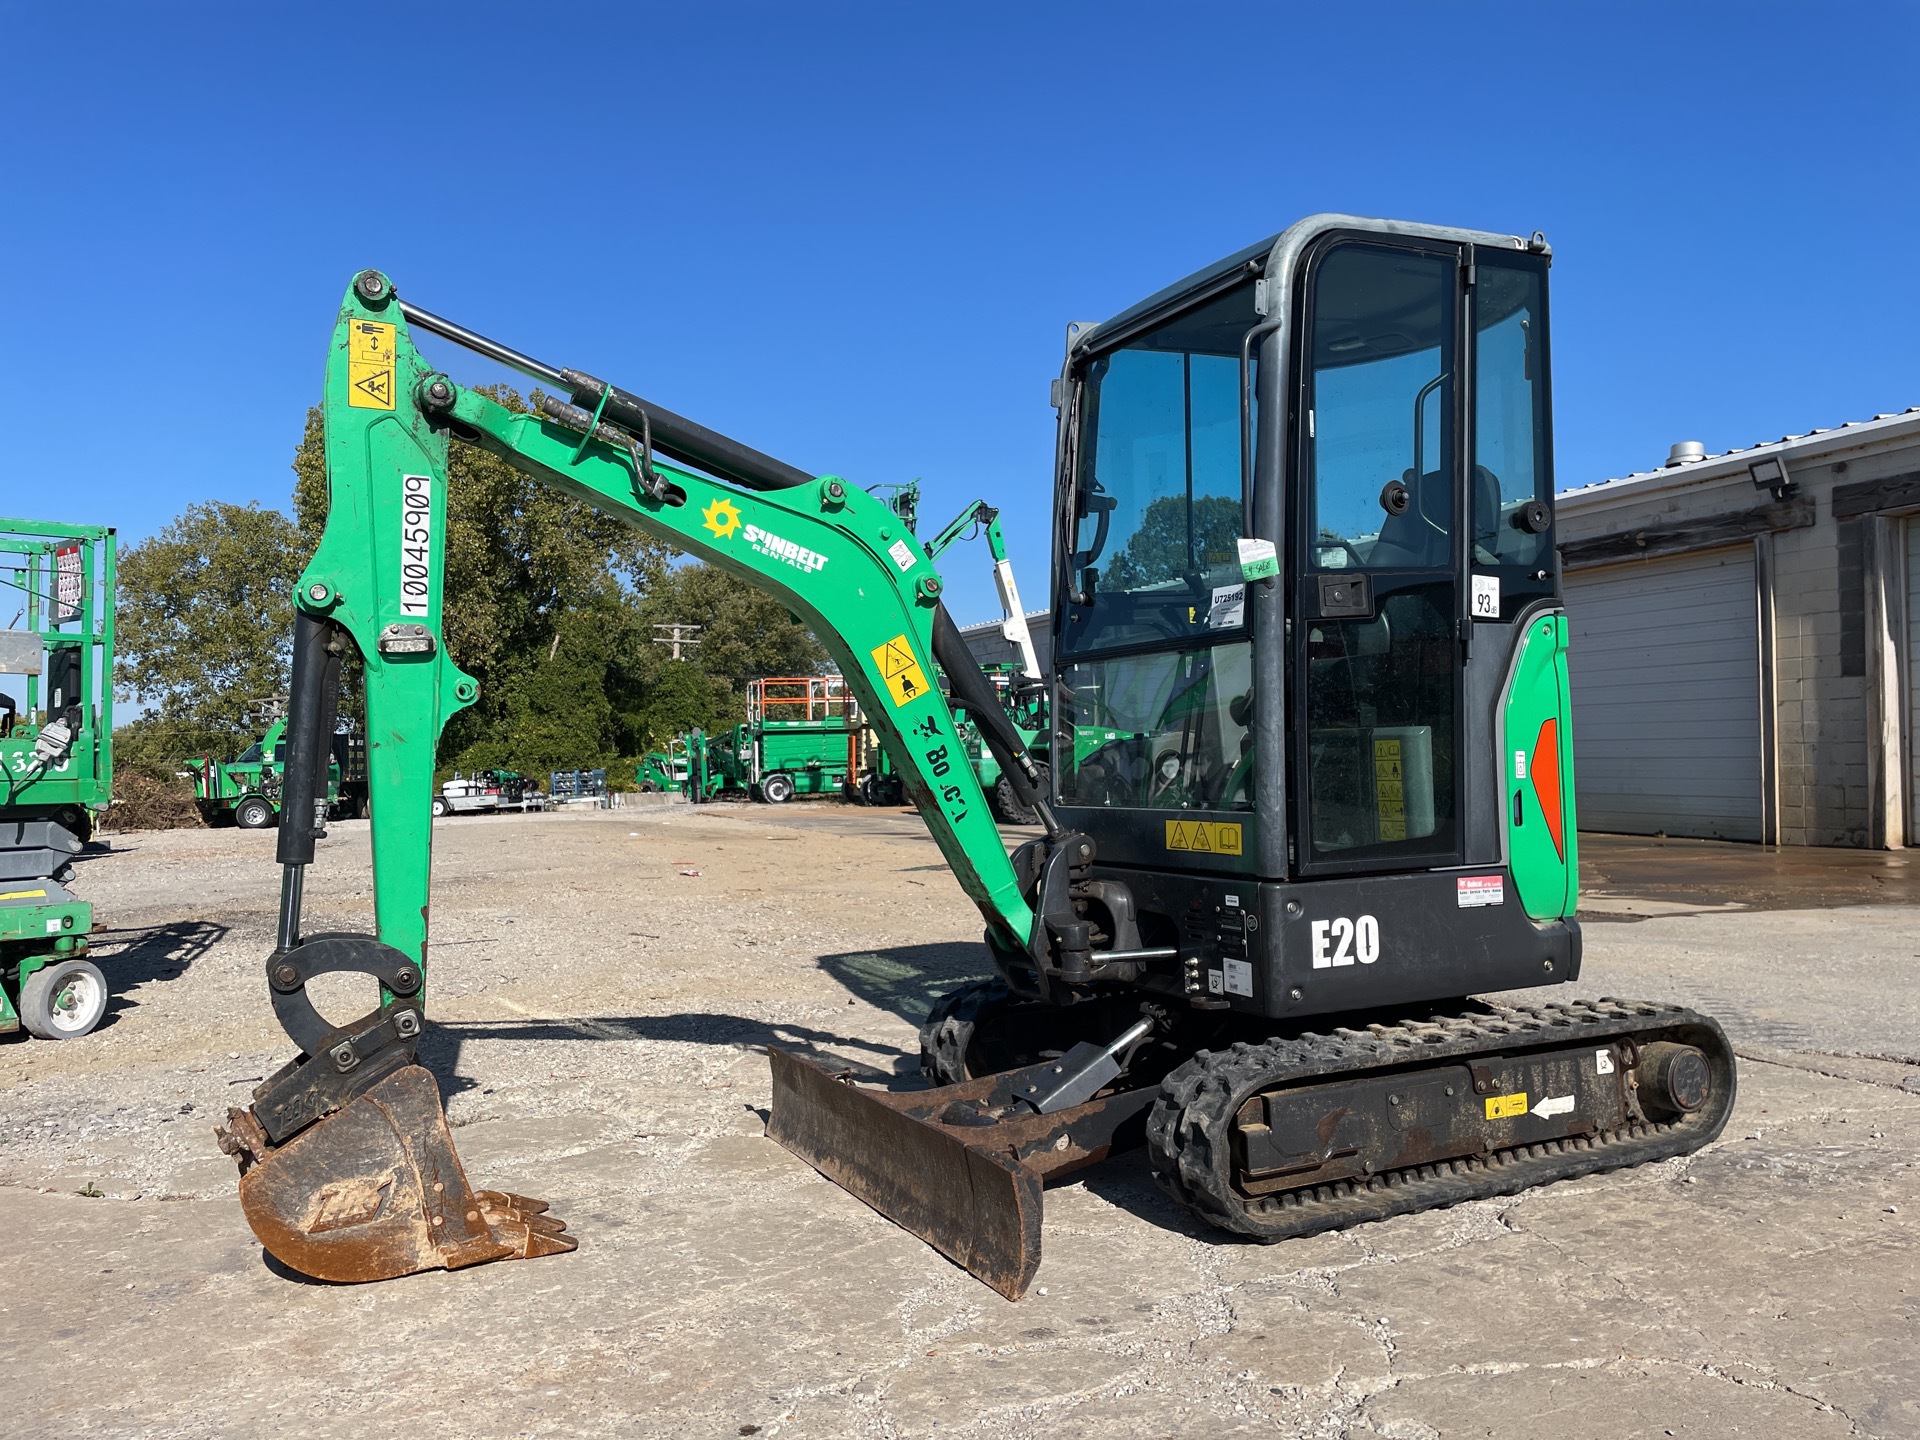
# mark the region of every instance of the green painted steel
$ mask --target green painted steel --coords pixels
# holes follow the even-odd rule
[[[63,955],[81,948],[92,927],[91,903],[83,901],[46,905],[19,904],[12,901],[12,897],[26,898],[29,892],[42,888],[41,881],[0,882],[0,943],[22,942]],[[43,959],[26,967],[22,978],[44,963]]]
[[[662,752],[647,752],[636,768],[635,783],[645,789],[650,788],[657,792],[666,792],[680,787],[685,781],[685,758]]]
[[[117,540],[113,528],[0,518],[0,585],[17,587],[24,593],[23,621],[8,628],[37,635],[51,658],[56,651],[80,651],[78,698],[80,723],[66,758],[43,769],[34,764],[33,752],[42,728],[43,675],[26,676],[24,704],[10,727],[0,720],[0,771],[7,787],[0,794],[0,813],[49,812],[72,805],[98,814],[111,802],[112,776],[114,597],[117,583]],[[75,558],[64,565],[73,613],[67,617],[59,603],[64,553]]]
[[[437,375],[414,348],[390,284],[370,285],[380,296],[370,303],[351,285],[340,310],[329,353],[323,405],[331,506],[320,546],[295,589],[296,604],[348,631],[365,663],[376,921],[381,939],[425,964],[431,839],[430,806],[436,743],[451,714],[475,701],[478,685],[447,657],[442,635],[448,425],[516,468],[778,597],[820,637],[907,781],[907,789],[964,887],[1009,948],[1023,948],[1035,922],[960,743],[952,714],[932,680],[931,633],[941,580],[897,515],[883,502],[831,476],[782,491],[752,492],[653,459],[665,498],[649,494],[631,454],[539,416],[517,413]],[[388,626],[423,626],[434,643],[430,653],[380,650]],[[438,419],[420,403],[429,380],[446,387]]]
[[[1524,629],[1501,711],[1500,772],[1502,776],[1509,867],[1525,913],[1534,920],[1557,919],[1573,915],[1577,904],[1578,866],[1567,650],[1569,631],[1564,611],[1535,614]]]
[[[12,821],[51,819],[84,836],[112,799],[114,601],[117,585],[117,538],[113,528],[0,517],[0,584],[22,592],[21,614],[8,629],[33,636],[44,655],[39,671],[23,675],[22,706],[0,708],[0,816]],[[50,880],[0,881],[0,1034],[20,1029],[17,1004],[21,986],[46,964],[86,955],[93,926],[92,906]],[[43,735],[57,723],[70,727],[72,738],[54,763],[35,759]],[[63,704],[53,710],[56,684]]]

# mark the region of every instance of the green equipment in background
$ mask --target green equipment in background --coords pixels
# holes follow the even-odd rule
[[[645,753],[636,769],[635,782],[641,793],[667,793],[684,788],[687,780],[687,768],[684,754],[654,751]]]
[[[0,637],[0,675],[15,680],[19,693],[0,692],[0,903],[0,1033],[24,1029],[44,1039],[72,1039],[92,1031],[105,1014],[109,993],[104,973],[87,955],[93,908],[67,888],[74,862],[91,836],[95,819],[110,803],[112,783],[112,671],[116,544],[112,528],[0,519],[0,605],[18,610]]]
[[[222,762],[210,756],[195,757],[185,764],[194,785],[197,809],[209,827],[231,824],[243,829],[268,829],[279,824],[285,757],[285,719],[277,718],[262,737],[232,761]],[[329,819],[366,817],[365,739],[357,734],[335,734],[328,773],[327,812]]]
[[[697,784],[689,777],[685,782],[691,799],[704,801],[734,794],[779,805],[800,796],[845,794],[855,782],[859,766],[860,712],[840,675],[759,678],[748,682],[747,721],[716,737],[697,731],[684,738],[690,750],[697,746],[702,756]]]

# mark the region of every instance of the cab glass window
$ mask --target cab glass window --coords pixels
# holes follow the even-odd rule
[[[1213,602],[1240,583],[1237,542],[1241,532],[1240,344],[1258,319],[1250,284],[1175,318],[1092,362],[1082,383],[1074,514],[1070,518],[1069,600],[1061,644],[1070,653],[1181,639],[1196,633],[1240,626],[1239,606]]]
[[[1242,641],[1205,648],[1130,655],[1066,666],[1057,692],[1063,697],[1061,799],[1068,804],[1158,809],[1236,810],[1252,808],[1251,646]]]
[[[1546,321],[1543,264],[1516,258],[1516,263],[1482,261],[1478,266],[1474,303],[1475,396],[1473,562],[1477,567],[1510,566],[1529,572],[1544,568],[1551,534],[1540,523],[1545,517],[1529,501],[1551,508],[1553,497],[1549,432]]]
[[[1312,469],[1309,566],[1318,569],[1441,569],[1453,567],[1453,513],[1452,412],[1455,377],[1454,312],[1457,262],[1453,258],[1364,245],[1344,245],[1319,267],[1314,304],[1309,442]]]

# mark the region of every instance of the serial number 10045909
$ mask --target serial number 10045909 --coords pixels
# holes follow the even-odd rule
[[[425,618],[430,610],[432,549],[431,538],[432,499],[432,480],[430,476],[409,474],[402,477],[402,499],[400,567],[400,614],[407,617]]]

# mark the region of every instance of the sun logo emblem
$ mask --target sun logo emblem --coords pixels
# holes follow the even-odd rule
[[[728,498],[717,498],[703,510],[704,527],[721,539],[730,538],[741,525],[741,512]]]

